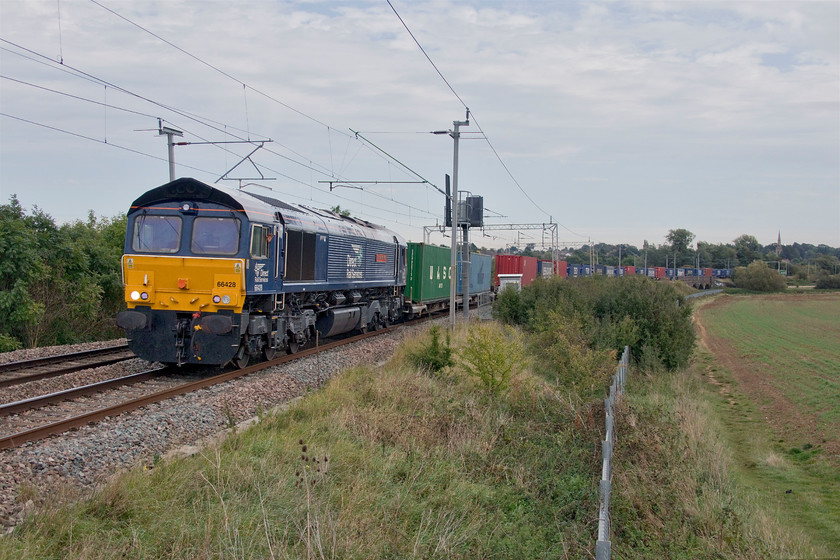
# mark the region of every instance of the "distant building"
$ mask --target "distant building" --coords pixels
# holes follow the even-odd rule
[[[782,251],[782,247],[780,235],[780,230],[779,230],[776,248],[775,252],[777,256],[781,256]]]

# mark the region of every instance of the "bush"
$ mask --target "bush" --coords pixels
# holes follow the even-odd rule
[[[691,319],[691,309],[678,290],[679,286],[669,282],[657,282],[642,276],[630,276],[620,278],[538,279],[520,292],[504,291],[493,310],[496,317],[509,324],[520,325],[531,333],[540,333],[550,328],[555,329],[563,322],[551,315],[557,313],[567,321],[573,321],[582,334],[584,342],[590,349],[621,352],[625,346],[630,346],[632,355],[639,356],[644,352],[647,357],[658,356],[664,366],[671,370],[683,366],[688,362],[694,347],[695,335]]]
[[[815,285],[815,289],[840,289],[840,275],[822,275],[817,278]]]
[[[559,386],[587,397],[594,393],[602,392],[615,368],[615,352],[591,347],[582,327],[584,320],[579,316],[570,316],[554,311],[542,317],[533,340],[536,353],[544,360],[543,366],[550,370],[542,372],[546,377],[555,381]]]
[[[120,271],[120,263],[127,219],[123,216],[112,219],[98,219],[91,213],[87,221],[57,226],[53,218],[36,208],[30,213],[25,212],[13,194],[9,203],[0,205],[0,334],[18,341],[25,347],[71,343],[123,336],[121,330],[116,328],[113,318],[125,306]]]
[[[734,270],[733,279],[736,287],[759,292],[777,292],[786,290],[786,283],[784,277],[776,270],[771,269],[764,263],[760,261],[755,261],[746,267],[739,267]]]
[[[522,300],[522,295],[520,291],[512,288],[506,288],[500,292],[493,306],[492,312],[494,317],[505,323],[513,325],[521,325],[525,323],[527,319],[526,315],[527,311]]]
[[[21,344],[16,338],[0,333],[0,352],[7,352],[19,349],[21,348]]]
[[[458,363],[469,374],[481,380],[492,393],[499,394],[507,390],[513,377],[523,370],[525,363],[525,358],[520,335],[511,327],[490,322],[472,325],[467,336],[467,344],[458,351]]]

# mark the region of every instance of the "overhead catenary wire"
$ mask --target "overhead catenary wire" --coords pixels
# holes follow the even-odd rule
[[[115,89],[129,95],[195,121],[226,135],[230,129],[242,131],[250,138],[250,131],[227,126],[214,121],[154,100],[150,98],[117,85],[62,62],[60,69],[68,73],[101,85],[110,86]],[[342,132],[303,112],[298,110],[262,91],[252,87],[214,65],[209,63],[181,48],[169,41],[99,3],[92,0],[92,2],[125,21],[151,35],[206,66],[249,89],[327,128],[328,134],[333,131],[352,139],[352,135]],[[55,68],[55,62],[49,57],[8,40],[0,38],[1,41],[42,59],[47,62],[50,67]],[[305,163],[294,160],[269,148],[264,150],[298,165],[305,167],[311,167]],[[333,178],[340,178],[333,171],[322,166],[318,165],[321,169],[311,170]],[[383,151],[373,151],[369,145],[361,144],[380,157],[391,157]],[[383,197],[377,193],[370,193],[376,196],[411,208],[411,206],[404,203]],[[289,150],[299,157],[305,157],[293,150]],[[415,208],[418,212],[425,213],[421,208]],[[401,166],[411,171],[408,167],[400,162]],[[311,158],[306,158],[310,163],[314,163]],[[246,137],[234,136],[242,140]],[[282,147],[289,149],[286,145]]]
[[[0,38],[1,41],[47,61],[49,67],[58,69],[100,85],[109,86],[125,94],[162,108],[196,122],[211,129],[229,134],[228,130],[220,127],[210,123],[215,123],[213,121],[186,111],[181,110],[163,103],[159,102],[140,94],[66,64],[59,68],[54,66],[55,62],[47,56],[22,46],[16,43]],[[265,151],[273,154],[294,164],[301,166],[328,177],[342,179],[342,178],[324,168],[318,169],[273,150],[269,149],[265,149]],[[405,207],[412,208],[418,212],[431,216],[435,215],[418,208],[413,207],[410,205],[384,196],[374,192],[369,192],[371,195]],[[290,176],[263,165],[262,167],[274,173],[304,185],[311,186]],[[93,100],[83,98],[55,90],[56,93],[99,104],[103,103]],[[217,145],[217,148],[223,149],[229,153],[239,156],[232,151]],[[153,115],[137,112],[138,114],[155,118],[160,118]],[[205,140],[202,136],[193,131],[190,132],[196,137]],[[85,136],[67,131],[70,134],[78,137],[85,138]],[[233,134],[235,138],[248,141],[244,137]],[[341,133],[352,140],[353,136],[345,133]],[[20,118],[23,121],[35,123],[26,119]],[[299,157],[303,157],[302,155],[292,151]],[[179,125],[179,128],[186,130],[186,128]],[[380,208],[379,209],[387,212],[388,210]],[[234,127],[230,127],[236,130],[241,130]],[[30,60],[34,60],[28,57],[24,57]],[[52,127],[57,130],[61,130],[56,127]],[[19,82],[26,83],[19,80],[15,80]],[[331,131],[335,129],[328,127]],[[138,151],[136,152],[142,154],[143,152]],[[403,214],[402,215],[409,216],[409,214]],[[131,110],[125,109],[127,111],[131,112]],[[50,88],[42,88],[48,90]],[[42,87],[33,85],[35,87]]]
[[[61,19],[60,0],[57,0],[57,7],[58,27],[59,49],[59,60],[63,65],[63,43],[62,36]]]
[[[416,172],[411,169],[399,160],[360,134],[360,133],[349,129],[354,133],[357,138],[360,138],[384,154],[385,154],[395,162],[426,183],[430,185],[443,195],[447,194],[442,189]]]
[[[0,73],[0,79],[4,79],[13,82],[52,93],[81,101],[98,105],[108,108],[132,114],[139,116],[157,119],[159,116],[118,106],[68,93],[14,78]]]
[[[32,57],[0,47],[3,51],[12,52],[27,59],[85,80],[101,85],[107,90],[108,87],[196,122],[201,125],[218,131],[224,134],[231,134],[231,130],[244,132],[246,138],[250,138],[250,125],[246,106],[246,129],[244,130],[156,101],[149,97],[130,90],[65,63],[63,56],[58,67],[52,58],[0,37],[2,42],[15,47],[37,58]],[[140,25],[122,16],[99,2],[91,1],[98,6],[160,40],[204,65],[242,85],[246,104],[248,89],[326,128],[329,134],[336,132],[350,139],[358,139],[331,126],[283,102],[271,95],[245,83],[218,67],[205,61]],[[340,179],[340,175],[324,167],[287,146],[278,144],[294,155],[309,162],[302,162],[271,149],[263,150],[276,156],[325,176]],[[401,201],[395,200],[393,196],[387,197],[373,191],[365,191],[373,196],[405,207],[409,210],[408,214],[398,212],[395,214],[410,217],[420,215],[436,217],[438,213],[432,213]],[[96,103],[105,107],[153,118],[161,117],[110,104],[84,98],[56,90],[52,90],[55,94],[71,96],[77,99]],[[406,171],[416,176],[420,176],[405,164],[382,150],[361,142],[360,146],[367,148],[373,154],[383,158],[386,162],[395,161]],[[20,117],[8,116],[13,118],[93,141],[102,142],[97,139]],[[261,164],[263,168],[306,186],[312,186],[289,175],[279,172]],[[165,162],[164,159],[119,145],[114,146]],[[208,171],[178,163],[179,166],[207,173]],[[424,181],[430,186],[441,192],[439,188],[429,181]],[[351,202],[355,201],[332,194],[332,196]],[[192,132],[197,138],[203,138],[198,133]],[[225,149],[226,153],[236,154],[235,152]],[[383,208],[377,208],[385,212],[392,212]],[[375,208],[365,203],[366,208]]]
[[[554,217],[537,203],[522,186],[505,163],[476,118],[474,110],[469,108],[467,104],[450,83],[443,74],[395,8],[390,0],[385,0],[417,46],[441,79],[466,110],[469,110],[469,114],[481,134],[495,156],[509,177],[530,203],[542,213],[551,218]],[[574,235],[582,235],[573,231],[566,226],[558,223],[562,227]]]
[[[0,116],[13,119],[25,123],[76,137],[108,146],[163,162],[168,162],[166,158],[161,157],[138,150],[82,134],[13,115],[0,111]],[[394,212],[393,210],[366,204],[364,208],[378,210],[388,213],[386,217],[370,212],[371,214],[376,216],[378,220],[382,220],[397,224],[411,226],[411,224],[387,217],[394,215],[405,216],[411,219],[411,213]],[[178,164],[183,167],[206,174],[213,175],[215,172],[185,164]],[[291,176],[283,174],[275,170],[265,167],[270,171],[305,186],[310,185]],[[352,199],[332,193],[331,197],[355,203]],[[308,199],[292,194],[285,195],[302,200]],[[327,194],[323,189],[313,187],[322,193]],[[330,202],[319,201],[320,204],[330,205]]]
[[[22,122],[69,135],[109,146],[164,162],[169,161],[165,158],[150,154],[131,148],[102,140],[89,136],[67,130],[28,119],[9,114],[4,112],[0,112],[0,116],[13,119]],[[211,173],[206,170],[191,166],[182,164],[184,167],[205,173]]]
[[[0,115],[33,125],[98,143],[107,145],[160,161],[166,163],[167,159],[134,149],[123,146],[64,129],[6,113],[0,113]],[[264,169],[301,185],[311,187],[313,186],[292,176],[281,172],[263,164]],[[394,212],[393,210],[367,204],[366,209],[375,209],[395,215],[405,216],[411,218],[411,213]],[[179,166],[215,176],[215,172],[185,164],[179,162]],[[380,198],[412,208],[414,208],[403,203],[376,194]],[[331,196],[350,202],[356,202],[351,199],[334,194]],[[181,126],[180,128],[201,139],[201,136]],[[223,147],[219,147],[232,154],[239,155]],[[415,209],[430,216],[434,215],[415,208]],[[397,223],[408,224],[393,220],[388,220]],[[322,188],[317,190],[326,193]],[[211,141],[207,144],[216,144]],[[325,202],[321,203],[330,204]]]
[[[403,19],[394,7],[390,0],[386,0],[392,10],[428,61],[432,66],[440,77],[450,90],[466,109],[467,105],[447,80],[423,47],[414,35]]]
[[[170,41],[139,24],[111,9],[96,0],[89,0],[94,4],[98,6],[133,26],[154,37],[189,57],[234,81],[240,84],[245,88],[250,89],[256,93],[262,95],[271,100],[306,118],[328,128],[327,124],[283,102],[278,100],[270,95],[251,86],[231,74],[193,54]]]
[[[349,137],[346,133],[332,127],[316,118],[281,101],[267,93],[249,85],[240,79],[184,49],[172,42],[113,10],[96,0],[89,0],[94,4],[98,6],[133,26],[154,37],[189,57],[230,79],[264,97],[302,116],[327,128],[328,132],[333,131]],[[401,162],[393,158],[396,161],[403,167],[416,175],[416,173]],[[432,186],[437,189],[443,194],[442,190],[431,182],[427,182]],[[389,157],[393,157],[381,150],[380,150]],[[247,105],[246,107],[246,119],[247,117]]]

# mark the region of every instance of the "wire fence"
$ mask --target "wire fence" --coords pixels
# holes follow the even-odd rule
[[[598,520],[598,532],[595,551],[596,560],[611,560],[611,546],[610,533],[611,529],[609,509],[611,494],[611,483],[614,437],[614,419],[615,405],[625,390],[626,378],[629,365],[629,347],[626,345],[615,374],[612,379],[608,397],[605,401],[605,438],[602,442],[602,476],[600,482],[600,489]],[[720,293],[724,290],[709,290],[686,296],[686,300]]]
[[[624,391],[629,363],[629,347],[626,345],[615,374],[612,379],[608,396],[605,400],[605,438],[602,442],[602,477],[600,481],[600,493],[598,517],[599,521],[595,553],[597,560],[609,560],[611,556],[610,525],[609,509],[611,493],[611,477],[614,437],[614,406]]]

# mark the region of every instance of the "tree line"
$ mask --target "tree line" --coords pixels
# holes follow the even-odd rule
[[[13,194],[8,204],[0,205],[0,351],[8,351],[20,348],[75,343],[122,336],[123,332],[116,327],[113,317],[125,306],[120,266],[126,228],[126,217],[97,218],[91,210],[87,220],[58,225],[52,217],[36,207],[27,214]]]

